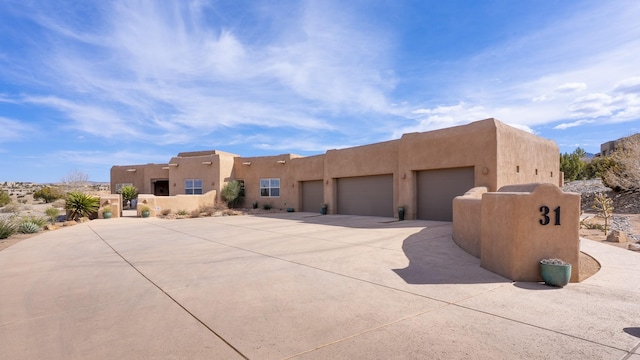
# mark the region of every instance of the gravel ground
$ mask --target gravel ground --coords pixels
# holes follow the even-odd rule
[[[563,186],[562,190],[566,192],[573,192],[581,194],[581,202],[582,212],[595,214],[595,210],[592,207],[595,196],[599,193],[604,193],[613,200],[614,214],[612,220],[611,228],[623,232],[636,241],[640,241],[640,234],[636,234],[629,220],[626,216],[622,216],[619,214],[640,214],[640,194],[636,193],[617,193],[603,185],[601,180],[579,180],[568,183]]]

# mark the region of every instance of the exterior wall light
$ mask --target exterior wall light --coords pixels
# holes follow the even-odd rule
[[[177,163],[169,163],[168,166],[173,167],[177,167],[180,165]]]
[[[285,160],[278,160],[277,163],[282,165],[283,164],[287,163],[286,162]]]
[[[243,162],[242,165],[249,166],[251,166],[252,163],[250,162]]]
[[[212,165],[212,161],[203,161],[202,164],[205,165]]]
[[[130,169],[125,170],[128,172],[135,172],[138,170],[134,168],[130,168]]]

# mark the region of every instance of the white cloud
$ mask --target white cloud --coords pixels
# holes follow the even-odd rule
[[[592,120],[580,120],[569,123],[562,123],[552,128],[562,130],[574,127],[580,126],[584,124],[589,124],[595,122]]]
[[[568,93],[577,92],[584,90],[588,87],[585,83],[567,83],[565,84],[560,86],[556,88],[556,92],[564,93]]]
[[[640,77],[633,77],[626,79],[617,83],[614,89],[614,91],[618,92],[627,93],[631,93],[640,94]]]

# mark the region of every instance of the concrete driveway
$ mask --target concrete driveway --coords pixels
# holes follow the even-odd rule
[[[408,221],[399,222],[386,218],[286,213],[267,216],[247,216],[170,220],[129,218],[100,220],[41,234],[0,252],[0,359],[425,359],[429,358],[466,359],[546,358],[563,359],[640,359],[640,254],[585,240],[581,248],[603,264],[600,272],[583,282],[558,289],[535,283],[513,283],[480,267],[479,260],[459,249],[451,239],[450,222]]]

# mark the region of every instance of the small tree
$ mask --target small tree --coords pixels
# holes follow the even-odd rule
[[[604,219],[604,226],[603,230],[606,236],[608,232],[608,226],[609,222],[613,215],[614,208],[612,204],[612,199],[606,195],[602,193],[598,193],[594,199],[594,203],[592,208],[596,210],[597,214]]]
[[[84,187],[88,184],[89,180],[89,175],[81,170],[75,169],[71,171],[65,176],[60,181],[71,190],[77,190]]]
[[[99,198],[79,192],[68,192],[65,205],[65,209],[70,211],[70,217],[72,220],[76,220],[81,217],[88,217],[97,211],[99,207]]]
[[[11,198],[7,192],[3,190],[0,190],[0,206],[4,206],[10,203],[11,203]]]
[[[39,190],[33,193],[33,198],[37,200],[37,199],[41,199],[45,201],[45,203],[50,203],[58,199],[66,197],[63,191],[56,187],[47,186],[42,188]]]
[[[235,208],[239,203],[242,199],[240,195],[241,191],[241,186],[240,182],[236,181],[231,181],[225,185],[221,191],[221,195],[223,199],[227,204],[228,208]]]
[[[578,147],[575,151],[570,154],[568,153],[564,153],[560,155],[560,170],[564,173],[564,177],[567,182],[585,178],[585,163],[582,159],[586,157],[586,152],[582,149]]]

